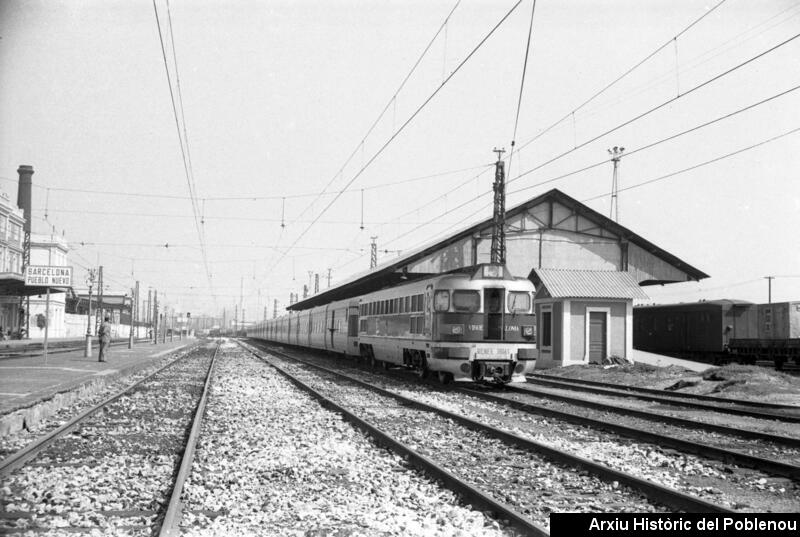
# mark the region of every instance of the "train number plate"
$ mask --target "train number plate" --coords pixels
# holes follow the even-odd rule
[[[508,360],[510,356],[509,350],[504,348],[496,348],[490,347],[488,348],[477,348],[475,358],[479,360]]]

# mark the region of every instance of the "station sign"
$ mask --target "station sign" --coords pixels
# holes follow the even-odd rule
[[[72,287],[72,277],[73,267],[69,266],[54,266],[32,265],[26,267],[25,276],[25,286],[55,287]]]

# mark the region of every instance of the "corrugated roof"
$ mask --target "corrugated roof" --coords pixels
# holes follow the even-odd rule
[[[577,270],[557,269],[533,269],[533,273],[539,281],[535,284],[542,283],[553,298],[611,298],[634,299],[649,299],[630,273],[614,271]]]

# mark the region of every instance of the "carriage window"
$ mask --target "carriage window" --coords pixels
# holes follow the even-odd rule
[[[455,311],[464,312],[478,312],[480,308],[480,295],[479,291],[471,290],[457,290],[453,292],[453,307]]]
[[[530,294],[527,292],[510,291],[508,297],[508,311],[512,313],[526,313],[530,311]]]

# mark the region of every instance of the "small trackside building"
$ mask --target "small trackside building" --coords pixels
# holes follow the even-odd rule
[[[589,363],[604,363],[610,356],[630,361],[633,347],[633,329],[632,322],[633,300],[648,298],[630,273],[613,271],[554,269],[532,269],[531,277],[536,288],[535,311],[537,321],[538,347],[537,369]]]

